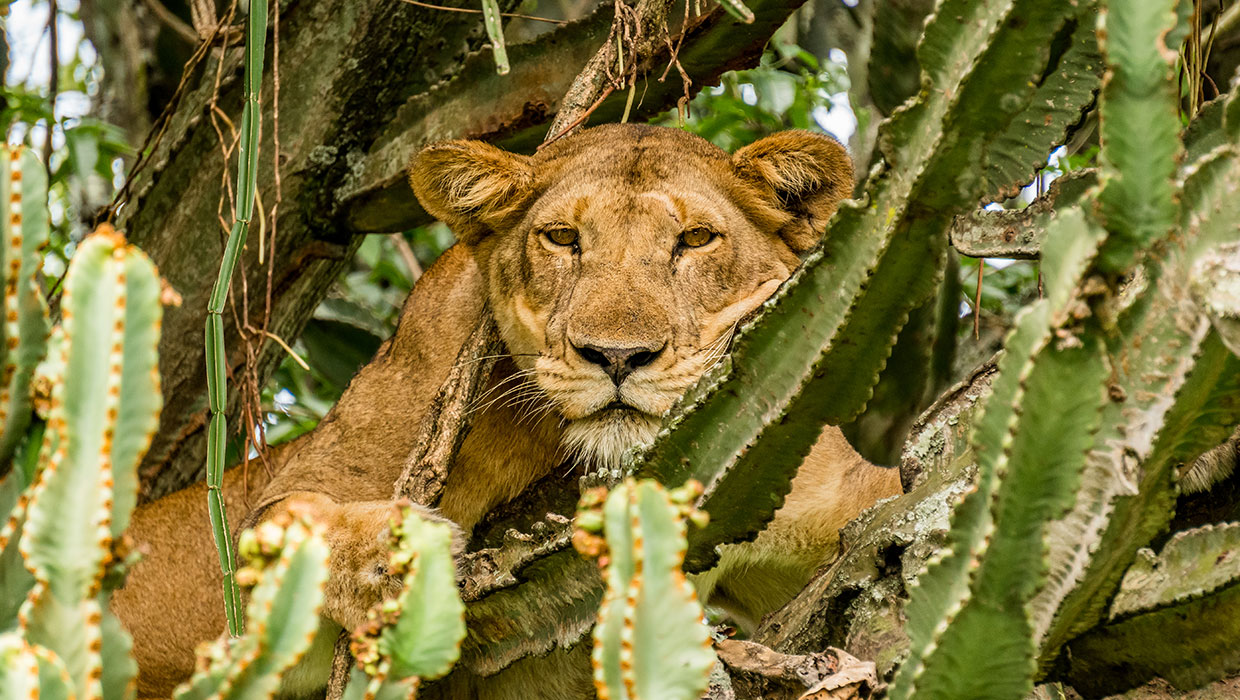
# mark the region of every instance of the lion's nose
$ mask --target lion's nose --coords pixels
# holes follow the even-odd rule
[[[582,358],[603,368],[617,387],[634,371],[653,362],[663,350],[666,345],[639,347],[612,347],[593,344],[578,345],[574,343],[573,347]]]

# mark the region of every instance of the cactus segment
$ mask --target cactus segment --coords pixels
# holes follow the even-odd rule
[[[1068,128],[1079,122],[1083,111],[1089,107],[1098,90],[1103,65],[1094,28],[1098,4],[1092,2],[1081,2],[1075,17],[1067,23],[1053,41],[1053,45],[1065,44],[1063,51],[1052,57],[1058,67],[1040,82],[1035,95],[1024,112],[1016,116],[991,150],[986,174],[991,199],[1015,194],[1015,188],[1030,181],[1046,162],[1048,144],[1065,143]]]
[[[63,663],[53,654],[42,648],[30,645],[15,633],[0,634],[0,700],[29,700],[36,697],[42,700],[71,700],[75,697],[73,685]]]
[[[1102,271],[1116,276],[1128,270],[1139,251],[1167,235],[1175,225],[1177,208],[1173,181],[1183,148],[1179,138],[1181,124],[1178,114],[1179,97],[1174,78],[1178,50],[1188,23],[1178,22],[1178,12],[1191,3],[1174,0],[1102,0],[1100,44],[1110,69],[1104,79],[1099,111],[1103,186],[1099,196],[1102,217],[1111,235],[1104,249],[1099,265]]]
[[[1079,687],[1094,691],[1100,677],[1109,680],[1107,693],[1119,683],[1127,687],[1161,675],[1183,691],[1198,687],[1240,668],[1240,649],[1234,642],[1240,635],[1240,556],[1240,524],[1226,523],[1177,533],[1158,555],[1144,549],[1126,575],[1113,607],[1109,623],[1073,641],[1070,676]]]
[[[63,662],[78,698],[100,698],[102,693],[101,619],[102,609],[94,597],[78,600],[63,600],[39,581],[20,611],[20,617],[25,638],[29,643],[47,649]]]
[[[1124,359],[1108,388],[1114,399],[1106,407],[1097,443],[1083,476],[1081,492],[1071,512],[1051,525],[1048,560],[1051,568],[1049,584],[1034,600],[1035,630],[1040,641],[1040,666],[1046,670],[1066,642],[1104,619],[1108,602],[1135,553],[1168,523],[1174,500],[1171,466],[1193,446],[1185,441],[1192,433],[1185,424],[1164,426],[1177,404],[1184,410],[1206,409],[1215,428],[1199,432],[1202,441],[1225,436],[1223,424],[1240,422],[1235,403],[1222,401],[1225,390],[1201,395],[1219,397],[1218,401],[1183,393],[1197,363],[1222,363],[1226,348],[1216,358],[1203,310],[1193,302],[1186,284],[1198,259],[1240,238],[1234,222],[1240,219],[1240,201],[1234,194],[1240,186],[1240,164],[1232,146],[1217,148],[1189,170],[1179,194],[1181,212],[1174,240],[1144,267],[1145,280],[1115,320],[1117,327],[1108,352]],[[1154,451],[1159,440],[1169,447]],[[1223,379],[1217,368],[1209,371]]]
[[[1233,90],[1224,100],[1224,110],[1222,122],[1223,129],[1227,137],[1233,144],[1240,143],[1240,90]]]
[[[600,700],[619,700],[626,697],[621,671],[622,638],[625,616],[628,605],[628,588],[635,575],[636,559],[632,554],[635,550],[634,536],[638,534],[629,524],[630,494],[629,482],[624,482],[615,488],[605,500],[602,511],[608,551],[620,552],[621,556],[609,555],[604,575],[606,587],[593,634],[594,643],[592,654],[595,687]],[[579,512],[578,523],[583,520]]]
[[[1222,523],[1176,533],[1157,555],[1146,548],[1126,573],[1111,608],[1110,619],[1115,621],[1144,612],[1165,608],[1213,593],[1225,587],[1240,584],[1240,523]]]
[[[138,671],[137,663],[132,655],[133,644],[132,639],[119,620],[106,606],[106,602],[101,600],[102,613],[101,628],[101,640],[102,674],[100,680],[103,698],[107,700],[132,700],[136,695],[136,679]]]
[[[406,508],[402,522],[392,530],[394,550],[391,556],[390,572],[403,575],[403,589],[396,601],[399,611],[394,623],[384,626],[378,640],[378,652],[390,660],[390,678],[401,679],[417,676],[423,679],[434,679],[446,674],[460,657],[460,643],[465,635],[464,606],[460,599],[455,580],[455,565],[451,550],[452,532],[446,524],[425,520],[411,508]]]
[[[35,581],[23,564],[18,543],[25,519],[26,501],[24,475],[20,469],[14,469],[0,481],[0,513],[4,513],[6,519],[0,526],[0,632],[16,627],[18,611]]]
[[[42,249],[47,244],[49,229],[47,206],[47,176],[43,165],[29,148],[5,146],[3,150],[4,173],[0,178],[0,199],[5,209],[0,215],[0,275],[3,279],[3,321],[0,325],[0,345],[3,358],[0,377],[0,464],[8,461],[25,432],[31,417],[31,380],[36,366],[43,357],[49,327],[46,303],[35,278],[42,265]]]
[[[1193,296],[1205,311],[1222,340],[1233,353],[1240,354],[1240,242],[1218,246],[1201,257],[1193,266],[1191,282]]]
[[[423,519],[413,508],[405,505],[398,520],[391,521],[389,573],[403,578],[402,592],[397,598],[385,600],[368,612],[368,623],[354,632],[351,648],[357,664],[352,670],[344,695],[345,700],[383,700],[412,697],[421,680],[441,677],[459,660],[461,643],[465,636],[464,606],[460,599],[455,582],[455,562],[452,555],[452,531],[448,525]]]
[[[694,700],[706,689],[715,657],[701,607],[681,568],[686,545],[684,520],[692,510],[687,504],[677,505],[657,482],[628,480],[614,488],[601,507],[606,539],[605,579],[608,587],[594,632],[593,666],[596,690],[601,700]],[[594,549],[586,543],[598,536],[586,534],[575,537],[579,548]],[[592,512],[592,507],[579,508],[579,522],[583,512]]]
[[[66,279],[62,308],[63,341],[58,348],[57,372],[63,371],[63,380],[53,386],[45,441],[47,460],[31,490],[19,546],[26,567],[33,576],[35,586],[18,613],[26,639],[55,653],[64,663],[78,698],[98,697],[101,692],[102,661],[100,651],[103,605],[97,599],[107,564],[111,563],[113,535],[121,531],[136,498],[137,464],[154,431],[161,405],[156,372],[160,308],[158,275],[149,260],[110,229],[103,229],[81,242]],[[125,675],[121,667],[110,670]]]
[[[130,514],[136,505],[139,486],[137,467],[150,444],[158,427],[162,396],[158,366],[158,348],[162,322],[161,281],[157,271],[149,259],[134,248],[128,248],[118,264],[124,284],[123,296],[127,300],[123,315],[124,330],[119,382],[120,395],[113,423],[110,460],[112,467],[112,504],[110,521],[112,538],[118,538],[128,526]]]
[[[947,547],[921,572],[906,608],[911,653],[898,671],[889,695],[895,700],[911,698],[1022,698],[1032,687],[1035,652],[1024,607],[1039,580],[1042,522],[1070,505],[1103,399],[1099,389],[1107,373],[1097,339],[1052,345],[1053,332],[1071,319],[1062,312],[1102,241],[1102,230],[1088,225],[1081,213],[1072,210],[1051,221],[1044,264],[1046,297],[1022,312],[1008,338],[991,393],[975,423],[973,442],[979,473],[976,490],[968,494],[954,512]],[[1062,439],[1050,459],[1063,467],[1057,475],[1044,472],[1042,442]],[[1068,379],[1076,393],[1061,400],[1049,400]],[[976,662],[985,672],[957,673],[955,663]]]
[[[1042,548],[1045,523],[1072,504],[1079,475],[1083,467],[1106,396],[1102,388],[1108,372],[1098,339],[1088,337],[1082,347],[1045,348],[1029,371],[1019,403],[1009,407],[1011,426],[1001,445],[978,445],[980,462],[982,452],[1000,453],[999,483],[992,506],[994,525],[979,563],[970,573],[971,597],[937,637],[925,660],[926,670],[916,682],[916,698],[1022,698],[1032,691],[1036,667],[1033,634],[1025,607],[1045,576]],[[958,669],[972,666],[982,672],[961,674]]]
[[[238,573],[245,579],[257,582],[252,591],[247,609],[248,634],[239,639],[222,639],[213,643],[200,658],[200,670],[173,694],[179,700],[195,700],[209,698],[270,698],[278,689],[282,674],[301,659],[316,635],[328,571],[328,548],[324,540],[321,526],[305,520],[289,518],[274,519],[242,534],[242,550],[249,557],[245,567]]]
[[[115,508],[131,506],[136,494],[136,464],[154,432],[161,403],[156,376],[158,327],[161,312],[157,272],[147,258],[113,232],[102,231],[81,242],[66,280],[62,304],[65,344],[61,349],[65,374],[57,393],[60,400],[49,419],[49,428],[60,436],[58,448],[34,487],[23,548],[31,572],[63,601],[90,597],[97,586],[111,537]],[[122,486],[124,494],[114,502],[115,487]],[[123,525],[127,512],[119,516]]]

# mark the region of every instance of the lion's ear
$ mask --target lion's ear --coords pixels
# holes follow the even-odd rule
[[[533,172],[531,158],[510,153],[480,141],[456,140],[429,145],[414,156],[409,167],[409,180],[415,195],[428,213],[449,225],[461,240],[468,245],[475,244],[490,231],[503,225],[507,219],[518,213],[531,191]]]
[[[802,253],[814,246],[823,234],[827,221],[835,211],[840,201],[851,194],[853,185],[851,160],[845,148],[831,137],[806,131],[788,130],[767,136],[737,151],[733,156],[733,164],[739,175],[775,197],[780,208],[793,215],[793,219],[779,232],[794,251]]]

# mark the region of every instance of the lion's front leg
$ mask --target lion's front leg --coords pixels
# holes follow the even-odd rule
[[[264,511],[263,521],[282,511],[310,518],[324,525],[326,541],[330,548],[329,577],[326,585],[323,616],[351,631],[364,622],[368,611],[384,599],[398,596],[402,583],[400,577],[389,573],[389,533],[392,522],[400,520],[403,503],[396,501],[363,501],[339,503],[320,493],[296,492],[285,497]],[[464,540],[460,528],[433,510],[417,505],[411,505],[419,515],[428,520],[447,523],[452,526],[454,555],[459,554]]]

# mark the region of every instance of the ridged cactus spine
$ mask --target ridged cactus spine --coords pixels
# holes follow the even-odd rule
[[[461,643],[465,636],[464,606],[460,599],[455,580],[455,564],[452,552],[452,531],[448,525],[426,520],[406,505],[390,525],[390,548],[389,573],[401,577],[403,590],[397,598],[384,601],[370,611],[368,623],[354,633],[351,648],[356,661],[343,697],[350,700],[412,696],[421,680],[435,679],[447,673],[459,658]]]
[[[109,567],[117,563],[115,543],[126,525],[137,494],[137,466],[155,431],[162,402],[157,371],[157,347],[162,313],[159,276],[149,259],[107,226],[82,241],[66,276],[61,327],[63,338],[52,364],[59,367],[60,379],[54,386],[44,442],[47,449],[31,493],[19,544],[24,562],[35,583],[20,611],[21,628],[27,642],[49,650],[64,663],[78,698],[100,697],[104,692],[101,647],[128,647],[128,637],[108,617],[102,583]],[[135,669],[131,661],[109,669],[108,680],[127,687]]]
[[[30,383],[36,366],[44,356],[48,331],[47,307],[35,277],[42,264],[42,250],[47,244],[49,232],[46,171],[36,156],[28,148],[5,146],[3,156],[6,171],[0,179],[0,200],[6,209],[0,217],[0,273],[3,277],[3,320],[1,324],[3,363],[0,372],[0,463],[8,461],[29,425],[32,407]]]
[[[699,525],[705,524],[706,516],[691,505],[701,495],[701,487],[694,481],[670,494],[653,480],[626,480],[607,493],[601,488],[584,493],[578,512],[574,544],[583,555],[600,558],[607,587],[594,630],[593,664],[596,689],[600,700],[693,700],[705,690],[715,659],[710,631],[704,622],[704,612],[681,568],[686,550],[686,519],[692,519]]]

